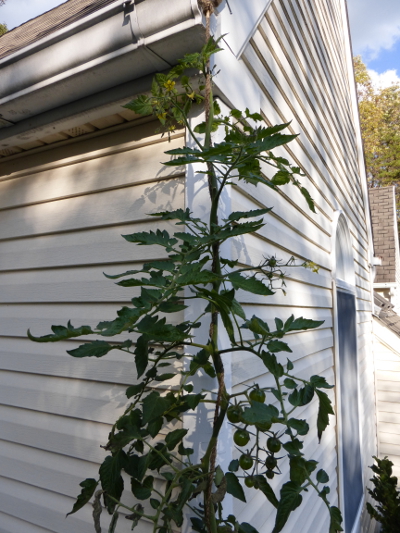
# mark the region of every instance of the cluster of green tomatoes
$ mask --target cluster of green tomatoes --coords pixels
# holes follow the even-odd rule
[[[278,458],[274,456],[280,451],[282,446],[280,441],[276,434],[271,432],[271,436],[267,437],[266,448],[259,448],[259,444],[257,441],[251,450],[248,450],[239,457],[239,465],[246,474],[245,481],[245,485],[250,488],[255,484],[254,477],[249,472],[255,473],[255,467],[257,464],[266,469],[265,474],[267,478],[272,479],[276,473],[277,468],[279,472],[278,463]],[[234,425],[241,423],[247,424],[242,419],[243,410],[240,404],[229,406],[227,413],[228,420]],[[250,442],[251,436],[246,426],[243,428],[239,428],[234,432],[233,439],[235,443],[238,447],[244,447]],[[257,402],[264,403],[266,398],[265,392],[257,386],[251,390],[248,396],[251,402]],[[259,432],[265,433],[269,432],[273,423],[267,422],[256,422],[255,426]],[[266,452],[266,459],[259,459],[259,451]],[[252,454],[256,449],[256,455]]]

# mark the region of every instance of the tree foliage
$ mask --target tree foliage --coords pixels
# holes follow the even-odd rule
[[[367,175],[370,187],[397,185],[400,181],[400,85],[396,84],[382,89],[374,87],[366,67],[362,61],[361,57],[357,56],[354,60],[355,74],[359,104],[361,129],[364,145]],[[399,192],[397,192],[397,203],[399,209],[400,205]]]
[[[0,23],[0,36],[4,35],[8,30],[7,25],[4,23]],[[0,7],[6,3],[6,0],[0,0]]]
[[[101,322],[95,327],[53,326],[51,334],[30,339],[40,342],[53,342],[88,335],[99,336],[68,352],[75,357],[102,357],[112,350],[121,350],[131,355],[135,363],[136,379],[126,392],[129,402],[124,413],[115,423],[104,446],[107,456],[100,467],[98,479],[89,478],[81,483],[82,490],[71,512],[76,512],[94,497],[96,531],[99,527],[100,499],[113,518],[109,532],[116,532],[118,513],[124,511],[134,527],[143,519],[152,524],[154,533],[171,533],[189,515],[193,531],[200,533],[257,533],[253,526],[224,511],[224,499],[229,495],[245,503],[246,495],[244,487],[261,492],[276,510],[276,521],[270,530],[280,533],[291,513],[301,505],[304,492],[313,488],[327,506],[331,533],[342,531],[340,511],[328,503],[329,477],[314,459],[305,457],[304,440],[310,431],[310,424],[298,415],[311,402],[318,402],[316,438],[320,439],[333,411],[328,392],[331,387],[322,376],[300,377],[295,374],[287,334],[317,328],[322,322],[293,316],[268,323],[262,316],[248,316],[239,301],[243,292],[265,298],[275,293],[284,282],[284,268],[294,267],[294,259],[283,262],[274,257],[266,257],[258,264],[244,264],[221,253],[221,245],[227,241],[257,232],[265,226],[263,217],[271,208],[232,212],[220,218],[220,200],[224,189],[242,183],[274,189],[289,184],[299,189],[310,209],[314,211],[314,202],[302,182],[304,174],[284,158],[276,156],[272,150],[293,140],[295,136],[283,133],[288,124],[266,127],[261,114],[235,110],[224,116],[213,96],[210,57],[220,49],[211,38],[200,53],[187,55],[167,74],[156,74],[150,94],[140,96],[126,106],[138,113],[157,116],[165,130],[171,131],[178,125],[185,125],[192,140],[186,147],[166,151],[169,166],[200,164],[207,178],[210,197],[210,213],[206,220],[198,218],[187,208],[152,214],[161,222],[175,220],[176,230],[173,234],[161,229],[124,235],[126,241],[137,246],[159,245],[166,259],[146,263],[143,268],[108,277],[131,293],[131,305],[122,307],[115,318]],[[236,352],[257,358],[272,377],[273,385],[262,387],[256,383],[232,394],[225,385],[224,364]],[[214,410],[209,435],[200,437],[207,444],[202,455],[187,444],[188,429],[179,424],[184,415],[198,410],[201,404]],[[230,447],[237,449],[239,458],[232,460],[227,471],[219,465],[217,449],[227,421],[232,425],[233,440]],[[205,121],[192,131],[188,115],[192,106],[206,102]],[[278,495],[269,481],[281,473],[280,467],[285,460],[289,464],[290,478],[282,483]],[[131,499],[122,501],[124,485],[123,472],[130,478]],[[188,321],[180,313],[190,306],[198,312],[198,318]],[[201,376],[213,378],[215,386],[210,390],[203,390]],[[201,72],[203,81],[193,80],[186,75],[187,70]],[[199,339],[198,330],[202,323],[207,323],[208,335]],[[221,142],[213,142],[212,131],[225,132]],[[221,329],[227,333],[228,344],[221,345]],[[267,179],[262,170],[266,164],[272,171]],[[130,334],[130,338],[121,342],[120,333]]]
[[[371,517],[376,519],[381,525],[381,533],[397,533],[399,529],[400,519],[400,492],[398,489],[398,479],[394,476],[392,471],[393,463],[387,457],[380,459],[374,456],[375,463],[370,467],[375,474],[370,480],[375,488],[367,490],[376,503],[376,509],[369,503],[367,503],[367,510]]]

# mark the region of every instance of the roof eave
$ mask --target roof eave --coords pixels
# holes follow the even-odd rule
[[[204,42],[204,28],[196,0],[168,0],[168,14],[165,10],[165,0],[146,0],[136,4],[119,0],[105,8],[5,58],[0,61],[0,116],[13,125],[0,129],[0,140],[9,139],[19,133],[35,129],[35,125],[46,116],[48,123],[61,107],[65,109],[74,102],[84,101],[90,106],[90,98],[101,93],[110,96],[110,88],[132,85],[132,94],[134,94],[134,81],[170,67],[185,53],[198,50]],[[163,15],[150,17],[148,13]]]

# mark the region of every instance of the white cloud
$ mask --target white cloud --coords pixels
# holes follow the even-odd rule
[[[36,17],[45,12],[65,2],[67,0],[6,0],[6,4],[0,7],[0,23],[6,23],[9,30],[13,29],[14,27],[18,26],[31,19]]]
[[[355,55],[362,54],[366,60],[376,59],[381,49],[390,49],[397,40],[400,39],[400,4],[399,0],[347,0],[351,29],[353,45],[353,50]]]
[[[396,70],[388,70],[380,74],[373,70],[369,69],[368,68],[368,72],[371,78],[373,84],[376,88],[380,89],[388,87],[394,84],[400,84],[400,78],[398,75]]]

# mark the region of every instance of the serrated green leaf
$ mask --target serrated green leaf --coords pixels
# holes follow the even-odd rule
[[[228,467],[228,470],[231,472],[237,472],[239,469],[239,461],[236,459],[231,461]]]
[[[178,429],[171,432],[166,436],[165,440],[168,450],[172,450],[180,443],[187,433],[189,429]]]
[[[325,378],[321,376],[313,375],[309,380],[312,385],[316,388],[332,389],[335,386],[328,384],[328,383]]]
[[[316,477],[317,481],[320,483],[328,483],[329,481],[329,477],[325,470],[321,469],[317,472]]]
[[[241,111],[237,109],[234,109],[230,111],[230,115],[235,118],[235,119],[240,121],[243,117],[242,113]]]
[[[162,416],[169,407],[171,402],[165,397],[161,397],[159,393],[154,391],[144,398],[143,403],[143,424],[150,422],[157,418]]]
[[[306,188],[302,187],[300,187],[300,191],[306,200],[308,205],[308,206],[312,212],[316,213],[314,200],[312,198],[310,194]]]
[[[301,451],[303,447],[303,443],[298,439],[293,439],[282,445],[285,450],[291,455],[295,456],[299,456],[302,455]]]
[[[284,381],[284,386],[289,389],[295,389],[297,387],[297,383],[292,379],[290,378],[286,378]]]
[[[270,330],[269,329],[268,324],[258,317],[257,318],[254,314],[253,317],[242,326],[242,328],[247,329],[248,329],[254,333],[263,336],[261,337],[267,336]]]
[[[100,467],[99,471],[102,488],[106,492],[105,497],[105,503],[109,513],[111,514],[114,512],[116,504],[111,499],[106,497],[109,495],[118,500],[120,499],[124,488],[124,483],[121,474],[121,470],[123,469],[126,462],[126,455],[123,451],[119,451],[113,456],[107,456]]]
[[[309,319],[305,319],[302,317],[296,319],[291,322],[289,327],[287,329],[285,323],[285,330],[288,331],[295,331],[300,330],[314,329],[320,326],[325,322],[323,321],[317,321]]]
[[[307,434],[309,430],[309,426],[307,422],[305,420],[301,420],[293,418],[290,418],[287,423],[289,427],[290,427],[296,430],[298,434],[303,436]]]
[[[288,372],[292,370],[293,370],[294,366],[292,362],[292,360],[291,362],[288,358],[287,360],[287,370]]]
[[[79,484],[82,488],[81,492],[78,496],[76,501],[73,506],[72,510],[65,516],[68,516],[76,512],[89,502],[93,495],[98,485],[98,481],[92,478],[88,478],[83,481]]]
[[[236,272],[227,275],[235,290],[241,289],[254,294],[264,295],[266,296],[274,294],[262,281],[254,277],[247,278]]]
[[[278,533],[282,530],[286,523],[292,511],[293,511],[300,506],[303,498],[300,493],[301,491],[301,487],[291,481],[289,481],[283,485],[280,494],[280,499],[279,504],[277,509],[277,513],[274,528],[272,533]]]
[[[242,417],[243,421],[247,424],[253,425],[257,423],[271,423],[273,419],[279,417],[279,411],[275,406],[271,405],[267,405],[260,402],[252,402],[251,406],[246,408],[242,413]]]
[[[291,179],[291,175],[289,171],[280,170],[275,174],[271,180],[272,184],[276,186],[279,186],[284,185],[289,183]]]
[[[193,454],[194,452],[194,450],[190,448],[185,448],[181,442],[178,447],[178,453],[181,455],[185,456],[189,456]]]
[[[325,392],[318,390],[315,391],[319,399],[319,408],[317,418],[317,422],[318,438],[320,442],[322,435],[323,432],[329,424],[329,415],[335,415],[333,410],[331,401]]]
[[[182,397],[182,398],[189,407],[189,408],[193,410],[197,407],[201,400],[205,398],[205,394],[189,394]]]
[[[80,358],[87,357],[95,357],[99,358],[105,355],[117,347],[109,344],[105,341],[96,340],[84,344],[75,349],[66,351],[68,354],[74,357]]]
[[[329,510],[330,512],[330,524],[329,533],[335,533],[342,532],[343,528],[341,527],[342,523],[342,518],[341,511],[335,506],[331,506]]]
[[[244,218],[252,218],[262,216],[266,214],[272,210],[272,208],[263,208],[265,209],[251,210],[244,212],[232,212],[226,220],[233,221],[237,221]]]
[[[291,353],[292,351],[288,345],[285,342],[277,340],[272,340],[267,343],[267,347],[270,352],[275,353],[282,352],[282,351]]]
[[[235,474],[231,472],[227,472],[225,476],[227,481],[227,493],[231,494],[233,496],[241,501],[246,503],[246,500],[244,492],[242,486],[239,481],[239,480]]]
[[[240,524],[239,529],[239,533],[258,533],[258,532],[254,527],[249,524],[245,522],[244,522]]]
[[[143,391],[144,387],[144,383],[143,382],[136,385],[133,385],[127,388],[126,393],[127,398],[129,399],[134,396],[138,394]]]
[[[288,143],[295,139],[298,135],[283,135],[278,133],[267,137],[257,143],[256,148],[259,153],[266,151],[269,151],[277,147]]]
[[[147,428],[148,431],[151,437],[155,438],[160,432],[162,428],[163,424],[163,420],[162,417],[155,419],[148,423]]]
[[[46,335],[41,337],[34,337],[28,329],[27,335],[29,339],[33,341],[42,343],[47,342],[56,342],[84,335],[88,335],[94,333],[90,326],[82,326],[78,328],[73,327],[69,320],[67,327],[63,326],[51,326],[53,334]]]
[[[217,487],[220,485],[224,478],[224,473],[219,465],[216,469],[215,472],[215,476],[214,480],[215,484]]]
[[[289,395],[288,399],[291,404],[296,407],[306,405],[311,402],[314,396],[315,391],[313,387],[309,385],[307,385],[300,389],[296,389]]]
[[[137,377],[140,378],[143,374],[148,366],[149,340],[146,335],[142,335],[137,339],[136,346],[134,351],[135,355],[135,363],[137,371]]]
[[[114,275],[109,275],[103,272],[103,275],[108,279],[112,279],[112,280],[127,276],[128,275],[133,275],[144,272],[142,271],[144,270],[131,270],[120,274]]]
[[[276,508],[277,508],[279,503],[274,492],[272,488],[265,477],[260,475],[255,475],[254,478],[255,484],[255,488],[261,490],[267,498],[272,505]]]
[[[283,366],[279,363],[278,363],[275,355],[267,352],[262,352],[260,356],[264,364],[268,370],[272,373],[274,377],[280,378],[284,375],[284,371]]]
[[[170,300],[163,302],[159,305],[159,308],[160,312],[167,313],[173,313],[181,311],[187,309],[188,305],[187,307],[185,304],[180,303],[178,298],[174,298]]]
[[[303,457],[296,455],[298,456],[290,456],[290,479],[296,486],[300,487],[306,480],[308,476],[308,472],[306,466],[306,461]]]
[[[171,379],[174,378],[176,374],[174,373],[164,373],[166,374],[162,374],[155,377],[155,381],[160,382],[166,381]]]
[[[153,110],[151,103],[151,99],[144,95],[140,95],[139,97],[126,104],[122,107],[129,109],[140,115],[148,115],[152,114]]]
[[[147,476],[142,483],[131,477],[131,489],[134,496],[138,499],[143,501],[149,499],[152,493],[154,480],[154,476]]]
[[[176,244],[177,240],[173,238],[171,238],[166,230],[158,230],[155,232],[152,231],[148,232],[140,232],[132,234],[126,235],[121,235],[124,239],[131,243],[135,243],[138,245],[157,245],[168,248]]]

